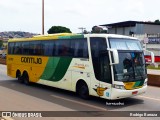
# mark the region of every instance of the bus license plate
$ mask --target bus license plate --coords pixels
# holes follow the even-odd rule
[[[138,93],[138,91],[134,91],[133,93],[132,91],[132,95],[134,95]]]

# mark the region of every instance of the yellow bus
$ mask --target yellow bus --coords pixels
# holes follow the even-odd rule
[[[133,96],[141,94],[146,92],[147,86],[147,74],[145,64],[144,54],[139,40],[135,38],[126,36],[109,34],[85,34],[87,35],[79,34],[63,33],[59,34],[36,36],[29,38],[12,39],[8,41],[7,69],[7,74],[14,78],[18,78],[18,81],[25,84],[32,82],[59,88],[71,91],[77,92],[82,98],[87,99],[90,95],[108,99],[119,99]],[[151,53],[152,57],[152,62],[154,57]]]

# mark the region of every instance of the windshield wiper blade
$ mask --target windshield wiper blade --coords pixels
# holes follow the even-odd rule
[[[124,79],[126,79],[126,81],[129,81],[133,75],[133,73],[124,73],[123,76]],[[127,80],[126,78],[125,75],[126,76],[128,76]]]

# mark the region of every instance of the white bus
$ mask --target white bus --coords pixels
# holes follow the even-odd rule
[[[12,77],[17,78],[21,82],[27,84],[34,82],[67,90],[77,92],[81,97],[87,99],[89,95],[96,96],[101,98],[110,99],[119,99],[133,96],[141,94],[146,92],[147,86],[147,75],[143,50],[139,40],[135,38],[126,36],[109,34],[88,34],[84,35],[80,34],[73,34],[63,33],[61,34],[57,34],[42,36],[36,36],[32,38],[27,38],[13,39],[9,40],[8,45],[7,68],[8,75]],[[155,55],[151,54],[152,58],[152,63],[154,60],[154,56]]]

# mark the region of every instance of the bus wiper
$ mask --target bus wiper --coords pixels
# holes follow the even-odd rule
[[[133,75],[133,73],[124,73],[123,78],[127,80],[125,81],[129,81]],[[127,78],[127,76],[128,76],[128,77]]]

